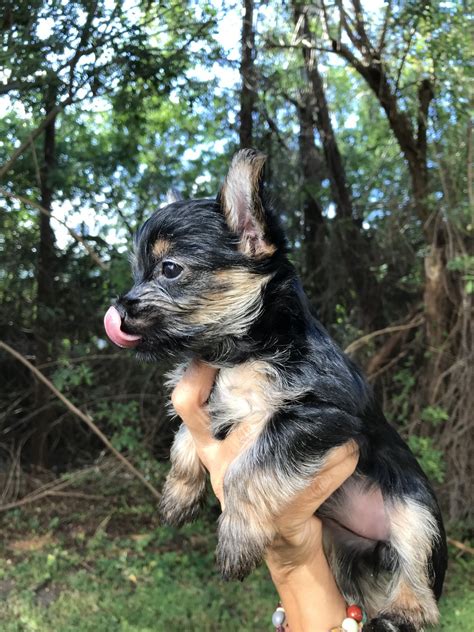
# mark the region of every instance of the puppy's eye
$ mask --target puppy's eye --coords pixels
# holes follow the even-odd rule
[[[168,279],[175,279],[181,274],[183,270],[182,266],[170,261],[164,261],[162,264],[162,274]]]

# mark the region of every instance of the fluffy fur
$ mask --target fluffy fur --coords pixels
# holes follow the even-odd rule
[[[437,621],[437,600],[441,593],[446,565],[445,535],[437,502],[429,483],[406,444],[387,422],[361,372],[342,352],[313,315],[294,269],[287,257],[285,240],[277,218],[264,199],[262,177],[264,156],[248,149],[236,154],[217,200],[176,201],[155,213],[137,233],[133,266],[136,285],[117,302],[124,332],[142,335],[137,353],[150,360],[165,353],[185,362],[195,356],[220,368],[209,403],[214,436],[222,438],[243,420],[251,423],[254,431],[248,446],[227,471],[224,483],[226,506],[219,523],[218,563],[225,578],[243,578],[260,562],[274,534],[274,517],[291,495],[305,487],[321,468],[330,450],[351,440],[359,445],[360,458],[356,473],[321,507],[326,553],[339,586],[348,601],[361,604],[371,618],[363,630],[412,632]],[[172,467],[164,490],[162,513],[167,522],[182,523],[195,517],[204,494],[206,474],[196,454],[186,428],[179,429],[171,454]],[[364,515],[373,517],[363,534],[358,533],[357,510],[365,506]],[[170,262],[178,266],[176,278],[167,278],[165,271]]]

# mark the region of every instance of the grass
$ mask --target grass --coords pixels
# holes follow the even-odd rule
[[[243,631],[272,630],[270,619],[277,597],[265,568],[258,569],[245,583],[222,583],[214,568],[215,539],[212,526],[207,519],[178,530],[157,526],[154,507],[146,505],[135,507],[122,507],[105,516],[99,511],[86,514],[79,508],[68,515],[64,508],[59,510],[62,515],[48,520],[41,509],[11,512],[2,518],[3,548],[0,564],[0,632],[95,632],[224,631],[238,627]]]
[[[62,500],[53,505],[8,512],[1,517],[2,546],[0,566],[0,631],[5,632],[178,632],[242,630],[250,632],[273,630],[270,621],[276,595],[265,568],[260,568],[243,583],[222,583],[214,568],[215,539],[212,516],[179,530],[157,526],[154,507],[145,503],[133,506],[75,501]],[[453,552],[446,592],[441,604],[442,622],[437,630],[451,632],[469,628],[469,621],[474,621],[474,561]]]

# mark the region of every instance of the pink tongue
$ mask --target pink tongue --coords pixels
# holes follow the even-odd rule
[[[121,330],[121,316],[115,307],[111,306],[106,313],[104,319],[104,324],[107,335],[117,346],[124,348],[131,348],[137,346],[141,338],[140,336],[128,334]]]

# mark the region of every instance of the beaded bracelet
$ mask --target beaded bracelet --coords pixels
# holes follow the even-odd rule
[[[361,608],[353,603],[346,608],[346,618],[342,621],[341,625],[330,629],[330,632],[359,632],[362,628],[367,619]],[[272,623],[276,629],[276,632],[285,632],[285,626],[286,613],[280,602],[278,605],[272,616]],[[286,632],[290,630],[286,627]]]

